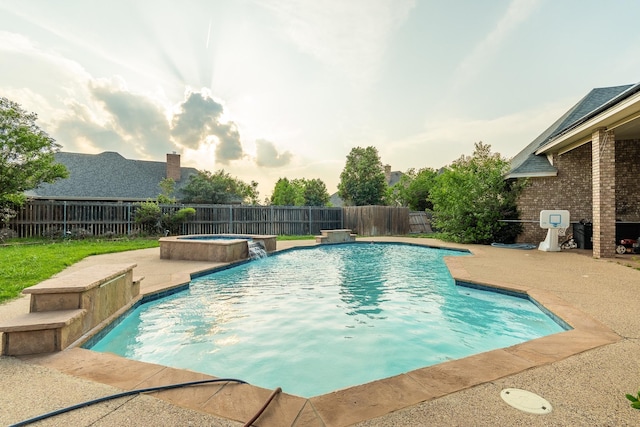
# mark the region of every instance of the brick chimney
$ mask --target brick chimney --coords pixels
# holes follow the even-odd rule
[[[176,182],[180,181],[181,176],[180,155],[175,152],[171,153],[167,153],[166,158],[166,178],[172,179]]]
[[[384,164],[384,169],[385,177],[387,184],[390,182],[391,176],[391,165],[387,165],[389,164],[385,165]]]

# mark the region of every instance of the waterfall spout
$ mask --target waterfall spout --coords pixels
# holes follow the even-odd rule
[[[246,243],[248,244],[249,257],[253,260],[265,258],[267,257],[267,252],[266,252],[264,243],[261,241],[256,241],[250,240]]]

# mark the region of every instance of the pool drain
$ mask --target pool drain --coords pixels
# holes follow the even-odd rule
[[[504,401],[511,406],[524,412],[541,415],[550,413],[552,410],[551,404],[546,400],[540,396],[526,390],[511,388],[501,390],[501,396]]]

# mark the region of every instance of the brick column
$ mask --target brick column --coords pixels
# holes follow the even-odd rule
[[[592,177],[593,211],[593,256],[596,258],[615,257],[615,204],[615,137],[614,132],[603,129],[596,129],[592,135]]]

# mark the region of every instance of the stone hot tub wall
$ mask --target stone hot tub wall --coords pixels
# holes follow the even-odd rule
[[[169,259],[218,262],[232,262],[249,258],[248,246],[246,238],[250,238],[254,241],[263,241],[265,249],[268,253],[275,251],[276,247],[276,235],[243,235],[217,234],[215,235],[210,235],[211,240],[206,240],[207,235],[181,236],[164,237],[159,240],[160,244],[160,259]],[[215,239],[217,238],[228,238],[226,239]]]

